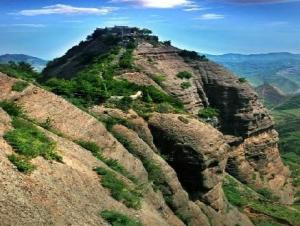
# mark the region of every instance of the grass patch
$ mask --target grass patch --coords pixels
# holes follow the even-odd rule
[[[198,115],[201,118],[207,119],[208,118],[219,117],[220,112],[218,111],[220,110],[211,107],[207,107],[203,109],[201,109],[199,110]]]
[[[282,224],[280,224],[276,223],[271,220],[254,220],[254,225],[259,226],[282,226]]]
[[[0,106],[3,110],[7,112],[7,114],[8,114],[13,117],[19,117],[23,115],[23,111],[21,107],[14,102],[10,101],[2,101],[1,103],[0,101]]]
[[[113,210],[105,210],[100,213],[100,215],[101,217],[113,226],[142,226],[142,224],[136,219],[130,217],[126,215]]]
[[[29,159],[19,155],[13,154],[11,155],[9,155],[8,158],[17,168],[19,171],[27,174],[31,173],[36,167],[32,164],[31,164]]]
[[[125,119],[117,117],[113,117],[109,116],[107,117],[103,117],[95,116],[97,119],[103,123],[104,123],[104,124],[108,131],[112,131],[113,126],[119,124],[123,125],[129,128],[131,127],[130,123]]]
[[[112,169],[126,177],[132,181],[136,183],[137,181],[137,179],[128,172],[118,161],[118,160],[113,159],[104,157],[102,154],[102,150],[101,149],[96,143],[92,142],[85,141],[79,140],[80,141],[75,141],[77,144],[89,151],[97,158],[103,162]]]
[[[17,153],[18,153],[19,157],[14,156],[10,157],[12,162],[17,164],[17,168],[23,170],[27,168],[25,167],[32,168],[27,164],[32,159],[40,156],[47,160],[53,160],[57,161],[62,162],[62,157],[57,154],[56,149],[56,144],[53,142],[41,131],[33,124],[30,122],[20,118],[13,118],[12,124],[14,128],[13,130],[9,131],[4,135],[4,139],[12,146]]]
[[[98,167],[94,170],[98,173],[97,174],[101,176],[101,185],[109,189],[110,189],[112,197],[118,201],[124,203],[127,207],[131,208],[138,209],[141,207],[141,200],[142,196],[140,192],[137,191],[137,189],[130,189],[122,180],[118,179],[117,175],[113,172],[100,167]]]
[[[181,79],[188,79],[192,78],[192,74],[190,72],[186,71],[181,71],[183,72],[179,72],[176,76]]]
[[[264,197],[269,200],[278,201],[279,198],[272,193],[268,188],[260,188],[262,189],[258,189],[255,191]]]
[[[21,92],[25,90],[29,85],[29,83],[24,81],[17,81],[17,83],[16,81],[12,87],[12,91]]]
[[[166,76],[161,74],[158,74],[152,77],[152,78],[159,86],[163,87],[164,86],[163,82],[166,80]]]
[[[191,87],[191,83],[189,82],[182,82],[180,86],[182,89],[187,89]]]
[[[15,129],[8,132],[4,135],[4,137],[18,153],[25,156],[30,158],[34,158],[38,156],[41,156],[48,160],[52,160],[61,161],[61,157],[58,156],[55,150],[55,143],[49,140],[50,139],[33,124],[23,119],[15,118],[12,123]]]
[[[249,207],[257,212],[265,215],[272,218],[272,221],[279,223],[285,221],[292,225],[297,225],[300,221],[300,211],[296,208],[292,206],[283,205],[278,203],[275,203],[265,197],[260,196],[253,190],[242,184],[236,180],[229,176],[227,176],[224,183],[223,188],[225,194],[230,203],[243,209],[243,207]]]

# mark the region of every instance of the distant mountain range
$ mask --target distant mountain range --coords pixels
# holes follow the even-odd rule
[[[265,83],[271,84],[273,86],[278,88],[286,94],[293,94],[299,92],[300,88],[300,54],[294,54],[282,52],[282,53],[254,54],[247,55],[239,54],[210,55],[207,55],[208,58],[226,67],[240,77],[245,77],[252,85],[256,87],[264,84]]]
[[[46,66],[47,62],[48,61],[39,58],[27,55],[21,54],[7,54],[3,55],[0,55],[0,63],[7,63],[11,61],[16,62],[25,62],[30,64],[38,71],[40,71]]]

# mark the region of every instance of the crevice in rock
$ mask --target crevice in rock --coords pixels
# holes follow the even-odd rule
[[[204,89],[209,102],[210,106],[219,110],[220,112],[220,117],[221,131],[225,134],[229,134],[237,136],[244,135],[247,133],[248,129],[247,125],[244,124],[240,118],[236,116],[237,110],[241,108],[240,103],[239,105],[240,100],[238,95],[238,91],[233,87],[219,86],[211,82],[204,84]]]
[[[240,169],[239,169],[237,161],[234,157],[229,157],[231,158],[228,158],[226,166],[225,171],[231,175],[232,176],[236,178],[241,182],[245,184],[247,184],[247,179],[246,181],[245,177],[241,176],[240,173]]]
[[[194,151],[191,147],[181,143],[177,142],[170,137],[167,137],[160,132],[157,128],[151,127],[150,128],[154,137],[154,143],[158,148],[161,154],[172,168],[174,169],[182,186],[188,193],[191,200],[198,200],[201,196],[209,191],[203,185],[203,178],[201,173],[206,167],[204,163],[203,158],[198,155],[200,154]],[[213,165],[218,163],[211,162],[212,166]]]

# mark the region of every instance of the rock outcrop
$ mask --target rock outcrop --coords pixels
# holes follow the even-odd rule
[[[180,50],[173,47],[165,46],[159,46],[155,47],[148,43],[141,43],[135,52],[136,60],[136,64],[149,75],[161,74],[166,76],[163,84],[164,90],[181,100],[184,104],[186,109],[192,114],[197,114],[199,110],[208,107],[216,108],[220,113],[220,126],[219,130],[228,137],[231,137],[228,141],[232,149],[227,167],[230,173],[246,175],[249,176],[242,176],[245,183],[253,184],[259,187],[264,187],[269,188],[276,193],[280,192],[283,203],[292,203],[294,192],[289,179],[289,169],[282,164],[277,144],[278,142],[278,136],[274,130],[274,123],[269,113],[260,102],[258,96],[247,82],[237,78],[224,68],[210,61],[205,61],[186,59],[180,56]],[[182,80],[175,75],[182,71],[190,72],[193,76],[188,80],[192,86],[187,89],[183,89],[179,86]],[[254,182],[246,172],[256,172],[257,176],[265,180]],[[273,180],[269,175],[277,175],[279,171],[278,180],[275,179],[276,186],[271,185]],[[253,155],[258,155],[257,159],[260,163],[255,163]],[[265,156],[262,161],[259,157]],[[247,156],[241,161],[242,156]],[[269,142],[265,137],[271,139]],[[241,159],[235,162],[234,159]],[[279,179],[282,183],[277,183]]]
[[[154,142],[161,152],[166,158],[169,164],[174,168],[181,183],[192,199],[196,200],[200,199],[210,205],[217,210],[224,209],[222,188],[221,187],[227,159],[228,146],[220,133],[214,128],[195,119],[186,118],[182,115],[162,114],[155,114],[150,118],[149,123],[150,128],[154,137]]]

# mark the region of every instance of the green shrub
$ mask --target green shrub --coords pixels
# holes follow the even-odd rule
[[[154,76],[153,77],[152,79],[160,86],[163,87],[163,82],[166,80],[166,76],[161,74],[159,74]]]
[[[165,184],[164,178],[163,177],[162,172],[159,166],[149,160],[145,159],[142,159],[143,166],[144,166],[148,173],[148,179],[154,183],[154,189],[157,190],[161,190],[162,188]]]
[[[126,215],[120,213],[116,211],[109,210],[105,210],[100,213],[100,216],[113,226],[142,226],[142,224],[136,219],[134,219]]]
[[[182,82],[180,86],[181,86],[182,89],[187,89],[191,87],[191,83],[189,82]]]
[[[122,69],[132,69],[133,67],[133,57],[132,52],[133,54],[133,49],[127,49],[126,51],[121,57],[119,61],[119,67]]]
[[[165,41],[162,43],[167,46],[171,46],[171,41],[169,40]]]
[[[176,112],[176,110],[173,106],[168,103],[161,103],[156,105],[156,109],[155,110],[160,113],[172,113]]]
[[[219,110],[211,107],[207,107],[203,109],[200,109],[198,115],[200,118],[204,118],[206,119],[208,118],[219,117]]]
[[[17,168],[19,171],[28,174],[26,173],[31,173],[36,167],[30,163],[30,161],[26,158],[22,156],[13,154],[11,155],[9,155],[8,158]]]
[[[12,86],[12,90],[14,91],[21,92],[25,90],[28,86],[29,84],[26,82],[22,81],[18,81]]]
[[[186,60],[193,60],[208,61],[208,60],[205,55],[199,55],[197,52],[193,51],[183,50],[178,54]]]
[[[101,153],[101,149],[100,148],[96,143],[87,141],[78,140],[77,142],[76,140],[76,143],[85,149],[89,151],[94,155],[99,154]]]
[[[247,79],[245,78],[239,78],[239,82],[242,83],[246,83],[247,81]]]
[[[18,117],[23,115],[23,111],[21,107],[14,102],[10,101],[3,101],[1,102],[0,103],[0,107],[5,111],[11,116]]]
[[[147,96],[149,96],[151,98],[152,102],[157,104],[162,103],[167,103],[171,104],[174,108],[178,109],[182,109],[184,108],[182,103],[177,99],[164,93],[153,86],[142,86],[144,87],[139,87],[140,89],[143,93],[143,101],[147,102]]]
[[[54,142],[50,141],[48,137],[33,124],[23,119],[18,118],[14,118],[12,123],[15,129],[7,132],[4,136],[6,140],[15,150],[18,154],[24,156],[29,159],[31,159],[40,156],[47,160],[51,160],[62,161],[62,157],[57,154],[56,150],[56,146]]]
[[[117,117],[110,117],[112,116],[104,117],[98,117],[96,116],[97,119],[103,123],[104,123],[105,126],[108,131],[111,131],[114,125],[120,124],[130,128],[131,126],[129,122],[125,119]]]
[[[181,79],[188,79],[192,78],[192,74],[191,73],[186,71],[181,71],[183,72],[179,72],[176,76]]]
[[[278,197],[274,196],[272,192],[267,188],[260,188],[262,189],[258,189],[257,192],[258,193],[260,194],[265,198],[269,200],[277,201],[278,199]]]
[[[152,31],[148,29],[144,28],[145,29],[141,29],[139,32],[140,34],[144,36],[148,36],[152,34]]]
[[[188,225],[186,226],[190,225],[190,223],[193,218],[194,217],[189,214],[190,213],[185,213],[181,211],[177,210],[176,212],[175,210],[175,215],[184,223],[186,224],[184,225]]]
[[[139,209],[141,206],[141,194],[134,189],[130,189],[124,182],[117,178],[117,175],[113,172],[100,167],[98,167],[94,170],[100,175],[101,175],[101,185],[109,189],[110,189],[112,197],[118,201],[119,201],[123,202],[126,206],[130,208]]]
[[[133,100],[130,97],[126,96],[124,97],[115,103],[116,107],[126,112],[130,109],[131,109],[133,104]]]

